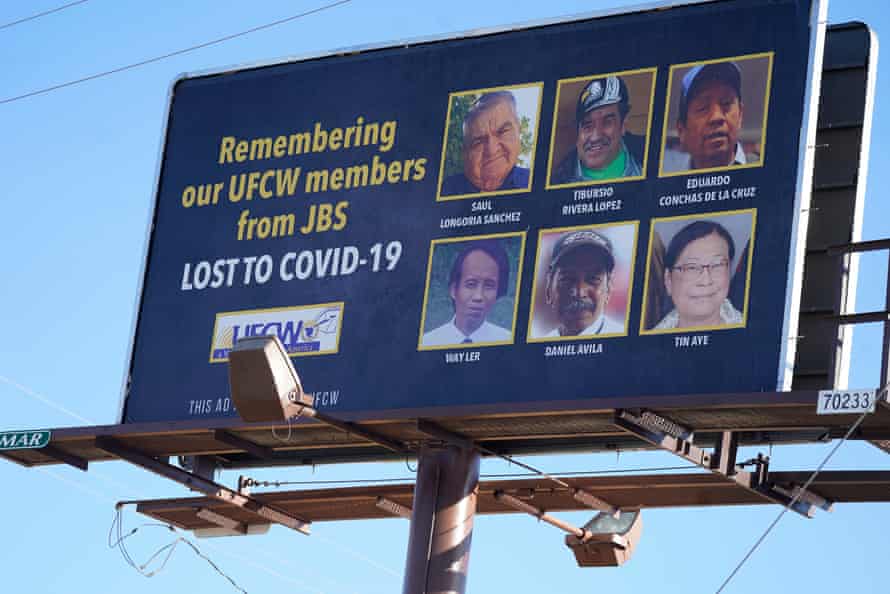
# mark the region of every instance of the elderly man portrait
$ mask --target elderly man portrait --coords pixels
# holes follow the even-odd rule
[[[611,319],[606,313],[606,307],[610,299],[612,287],[612,276],[615,266],[612,243],[604,235],[592,230],[579,230],[565,234],[556,242],[551,255],[545,290],[546,303],[553,309],[559,321],[558,326],[542,337],[549,338],[624,333],[624,322]]]
[[[574,148],[561,162],[552,175],[551,184],[563,184],[592,181],[603,181],[625,177],[641,177],[644,146],[644,138],[627,132],[626,122],[630,109],[628,89],[623,79],[615,76],[592,79],[583,89],[578,98],[575,112],[576,130],[577,134]]]
[[[502,90],[484,94],[472,105],[463,122],[462,151],[463,172],[448,176],[443,182],[441,192],[442,196],[486,193],[504,190],[525,189],[529,188],[530,170],[518,165],[521,149],[521,125],[515,96],[510,91]]]
[[[665,156],[663,170],[667,172],[720,168],[760,161],[759,155],[746,153],[739,138],[743,126],[744,106],[742,98],[742,81],[741,70],[735,62],[726,61],[694,66],[682,78],[678,117],[676,127],[679,140],[679,150],[669,150]]]
[[[470,242],[456,257],[450,271],[448,289],[453,308],[454,315],[447,323],[424,334],[422,338],[422,346],[462,345],[509,341],[512,337],[511,331],[489,322],[487,317],[498,300],[506,295],[509,278],[509,265],[506,253],[500,242],[493,240],[478,240]]]
[[[653,329],[658,330],[735,325],[743,323],[743,316],[729,300],[732,262],[736,252],[735,243],[730,233],[719,223],[707,220],[699,220],[686,225],[671,240],[665,253],[664,287],[673,304],[673,308]]]

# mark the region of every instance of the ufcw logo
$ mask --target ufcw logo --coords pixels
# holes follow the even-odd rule
[[[211,363],[228,361],[228,354],[239,339],[251,336],[273,335],[278,337],[291,356],[331,354],[338,351],[343,302],[272,309],[217,313],[213,335],[210,356]]]

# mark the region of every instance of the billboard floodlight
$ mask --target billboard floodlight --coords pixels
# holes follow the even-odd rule
[[[583,527],[584,535],[580,537],[572,534],[566,536],[566,545],[574,552],[579,567],[596,567],[619,566],[629,560],[641,535],[642,527],[641,510],[621,511],[617,517],[605,512],[599,513]]]
[[[247,422],[261,422],[284,421],[298,415],[304,407],[312,407],[314,396],[303,392],[300,378],[292,364],[285,348],[277,336],[252,336],[238,340],[229,355],[229,380],[232,399],[241,418]]]

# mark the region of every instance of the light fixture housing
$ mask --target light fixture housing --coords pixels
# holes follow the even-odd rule
[[[621,511],[617,518],[609,513],[601,512],[584,526],[585,537],[581,538],[573,535],[566,536],[566,545],[574,552],[579,567],[613,567],[622,565],[631,558],[642,531],[642,522],[640,509],[631,511]]]
[[[239,416],[246,422],[282,422],[300,414],[304,407],[312,407],[314,400],[312,395],[304,393],[300,379],[283,344],[277,336],[248,336],[238,340],[229,354],[229,379],[231,395]]]

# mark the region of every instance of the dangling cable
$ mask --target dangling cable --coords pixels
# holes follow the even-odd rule
[[[171,525],[159,523],[145,523],[124,533],[123,524],[123,504],[117,504],[115,508],[115,514],[109,530],[108,541],[109,548],[118,548],[126,563],[144,577],[150,578],[161,572],[166,566],[180,542],[189,546],[195,554],[207,562],[217,573],[223,577],[237,590],[244,594],[249,594],[242,588],[213,561],[188,539],[179,535],[177,529]],[[124,541],[146,527],[158,527],[167,529],[176,536],[174,540],[158,549],[142,564],[136,563],[127,549]],[[147,570],[157,559],[161,560],[155,569]]]

